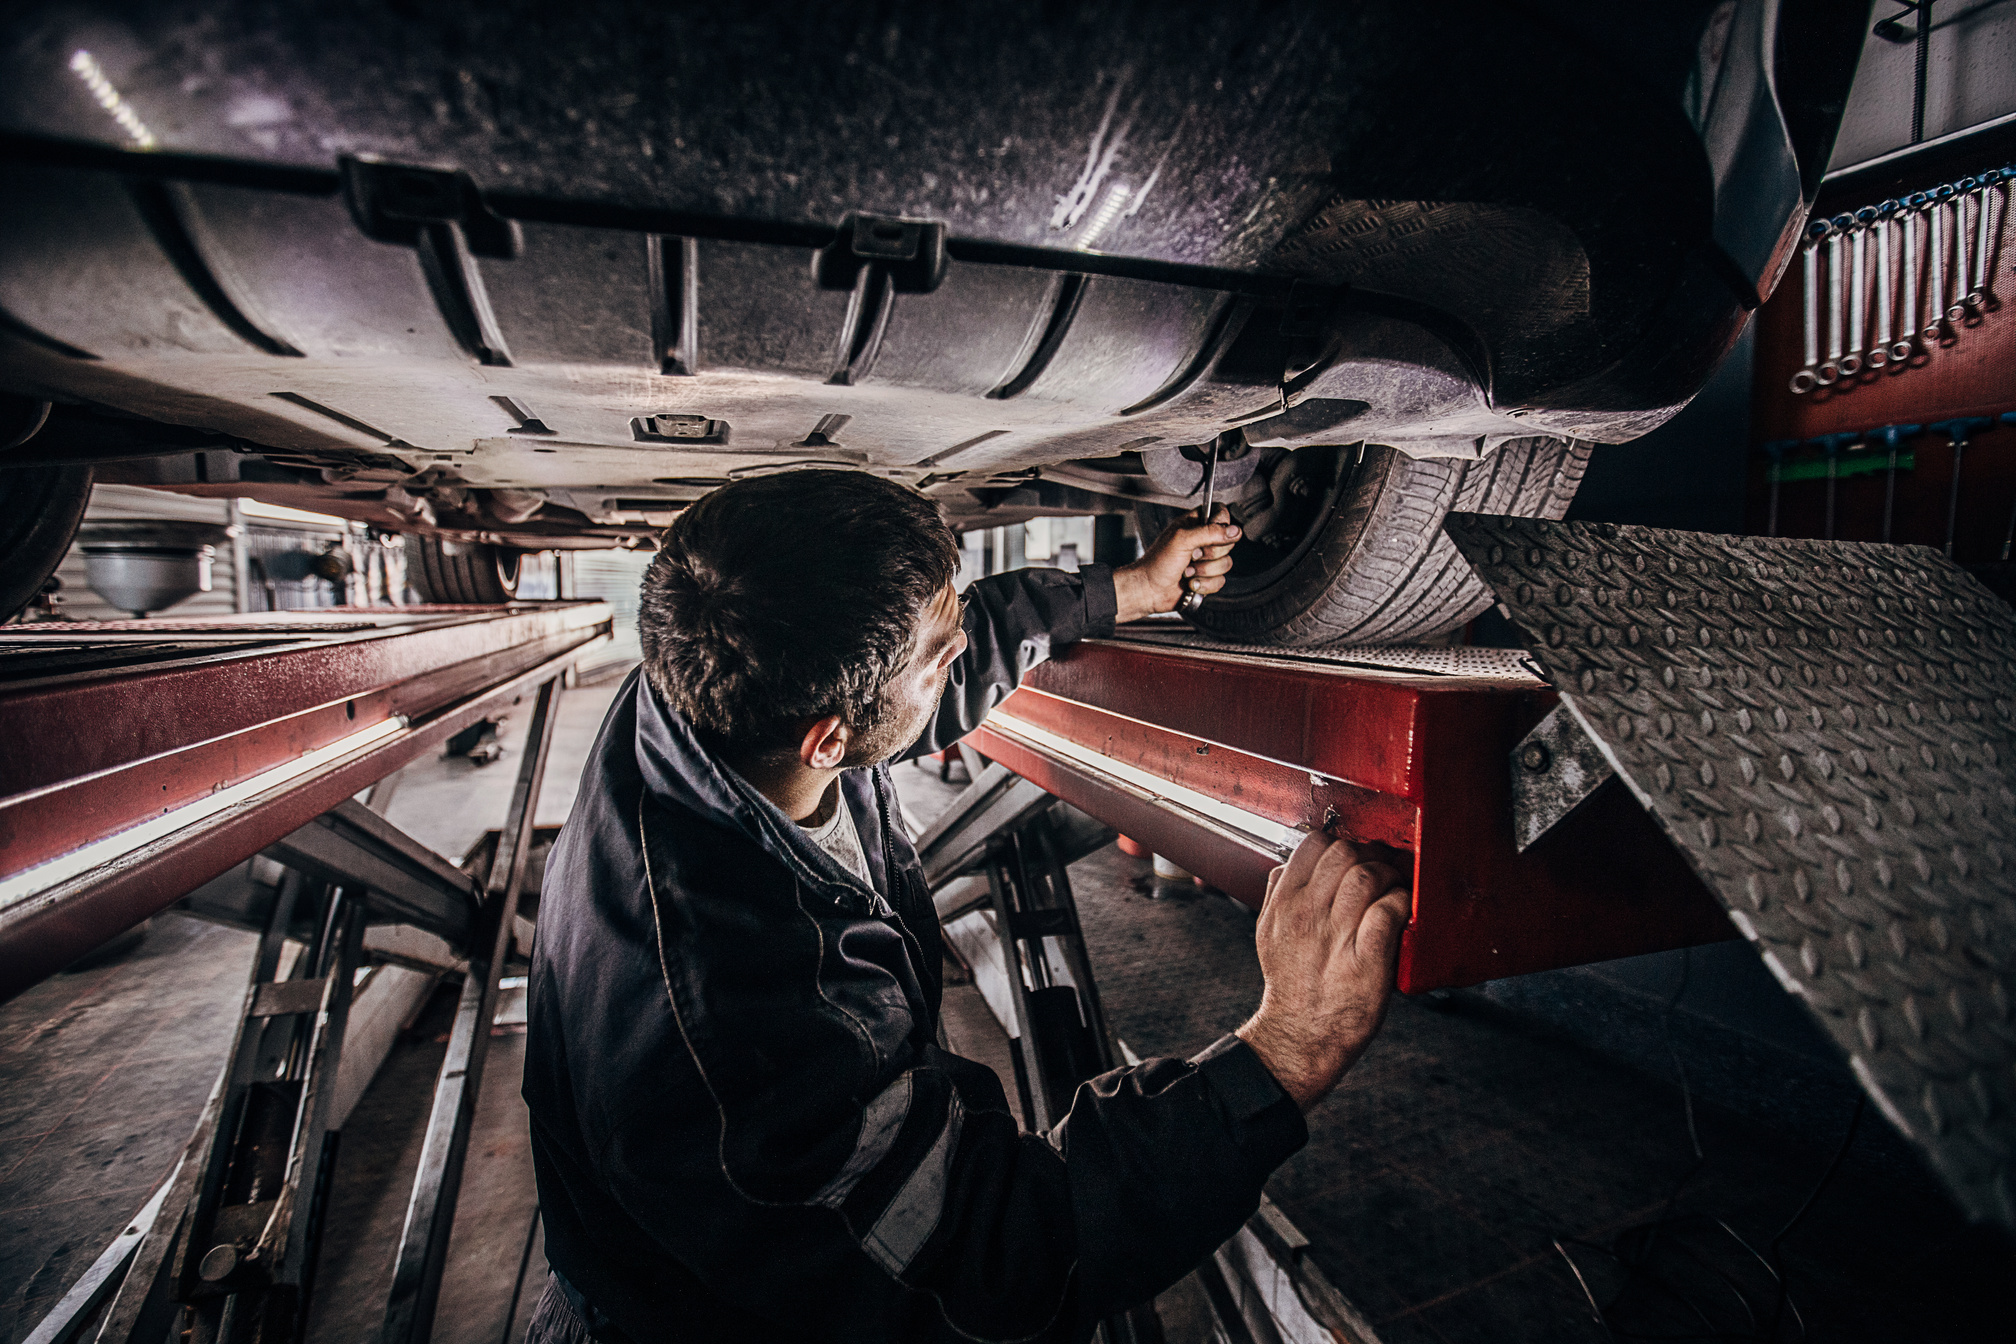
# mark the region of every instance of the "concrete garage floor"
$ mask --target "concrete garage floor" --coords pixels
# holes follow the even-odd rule
[[[394,1051],[345,1127],[307,1335],[309,1344],[349,1344],[375,1339],[380,1328],[411,1185],[418,1164],[434,1086],[457,1004],[454,993],[444,986]],[[533,1220],[537,1203],[526,1109],[519,1095],[525,1040],[522,1032],[499,1026],[494,1030],[467,1156],[433,1337],[437,1344],[513,1344],[522,1339],[547,1270]],[[529,1292],[514,1300],[522,1266]]]
[[[1695,1167],[1678,1087],[1592,1053],[1466,993],[1437,1002],[1396,999],[1381,1035],[1335,1095],[1309,1115],[1310,1143],[1268,1182],[1268,1194],[1311,1241],[1310,1255],[1390,1344],[1605,1340],[1554,1241],[1607,1244],[1623,1229],[1672,1212],[1723,1219],[1761,1251],[1799,1206],[1832,1159],[1839,1134],[1787,1137],[1701,1102],[1694,1109],[1705,1161]],[[1867,1133],[1783,1251],[1793,1295],[1813,1340],[1923,1341],[1992,1339],[1989,1291],[2008,1264],[1973,1245],[1928,1179],[1898,1179]],[[1072,872],[1091,951],[1113,1027],[1141,1055],[1186,1053],[1238,1024],[1259,998],[1251,918],[1225,898],[1199,893],[1152,899],[1144,864],[1110,849],[1085,859]],[[1685,1223],[1675,1234],[1772,1301],[1734,1245]],[[1670,1301],[1619,1320],[1646,1335],[1698,1337],[1701,1329]],[[1612,1261],[1578,1249],[1577,1260],[1605,1300],[1619,1283]],[[1726,1297],[1711,1308],[1728,1329],[1742,1320]],[[1704,1298],[1716,1292],[1698,1273],[1692,1286]],[[1780,1338],[1800,1337],[1788,1321]]]
[[[193,1131],[227,1051],[251,967],[256,935],[170,913],[156,918],[143,943],[112,964],[50,978],[0,1008],[0,1342],[17,1344],[107,1246],[171,1170]]]
[[[1310,1116],[1311,1143],[1271,1180],[1268,1193],[1311,1241],[1309,1254],[1389,1344],[1604,1340],[1555,1241],[1606,1246],[1632,1225],[1676,1213],[1653,1263],[1694,1267],[1690,1290],[1736,1338],[1726,1272],[1769,1309],[1773,1299],[1707,1218],[1719,1218],[1763,1251],[1833,1158],[1840,1131],[1790,1135],[1698,1100],[1694,1117],[1705,1159],[1696,1167],[1680,1093],[1669,1074],[1642,1071],[1577,1045],[1475,993],[1396,1002],[1384,1032],[1338,1094]],[[0,1344],[16,1344],[162,1179],[185,1141],[221,1060],[251,954],[252,935],[169,914],[138,949],[104,968],[56,977],[0,1009]],[[2008,1256],[1975,1240],[1872,1113],[1814,1208],[1779,1249],[1811,1340],[1945,1341],[2009,1338]],[[1104,1005],[1117,1033],[1139,1056],[1190,1054],[1244,1019],[1260,992],[1250,913],[1214,893],[1155,885],[1144,863],[1107,846],[1071,870]],[[312,1344],[348,1344],[374,1337],[453,999],[441,989],[396,1047],[345,1128],[310,1333]],[[494,1037],[439,1313],[438,1339],[460,1344],[514,1344],[543,1281],[524,1108],[516,1093],[524,1038],[506,1025]],[[527,715],[507,725],[502,761],[426,760],[407,768],[389,811],[393,821],[454,856],[502,819]],[[538,820],[561,821],[616,680],[565,695]],[[946,1003],[953,1047],[996,1068],[1014,1097],[1006,1039],[971,986],[953,986]],[[1619,1313],[1620,1337],[1702,1338],[1709,1332],[1683,1305],[1642,1292]],[[958,790],[907,764],[895,772],[912,823],[924,825]],[[1160,1301],[1170,1344],[1209,1340],[1196,1289],[1184,1284]],[[1606,1301],[1622,1283],[1613,1259],[1570,1245],[1592,1286]],[[1788,1317],[1778,1338],[1801,1338]]]
[[[307,1344],[343,1344],[375,1338],[383,1313],[401,1228],[455,1004],[453,988],[443,985],[396,1047],[345,1127]],[[522,1026],[494,1026],[436,1318],[435,1344],[513,1344],[522,1339],[547,1273],[535,1219],[537,1199],[530,1154],[528,1113],[519,1094],[524,1050]],[[403,771],[386,816],[438,852],[458,858],[504,819],[530,721],[529,695],[502,725],[503,757],[485,766],[460,757],[419,760]],[[562,694],[535,820],[540,826],[565,822],[593,739],[623,678],[619,673]]]

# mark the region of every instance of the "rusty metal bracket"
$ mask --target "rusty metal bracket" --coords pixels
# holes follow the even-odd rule
[[[1516,849],[1522,852],[1550,831],[1616,774],[1600,748],[1579,723],[1571,707],[1563,703],[1551,711],[1521,741],[1510,754],[1512,821]]]

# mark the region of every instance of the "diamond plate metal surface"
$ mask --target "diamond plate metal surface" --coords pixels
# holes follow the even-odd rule
[[[1638,527],[1450,514],[1445,529],[1504,604],[1568,705],[1785,984],[1847,1053],[1852,1069],[1891,1122],[1926,1152],[1970,1217],[2016,1228],[2016,1016],[2016,613],[1930,548],[1719,536]]]

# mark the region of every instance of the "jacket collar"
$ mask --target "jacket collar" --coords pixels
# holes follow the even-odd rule
[[[628,697],[636,723],[635,746],[637,763],[645,789],[661,801],[674,804],[714,824],[742,834],[791,871],[793,876],[844,907],[884,918],[893,912],[887,902],[810,839],[806,831],[701,744],[690,724],[658,695],[640,668],[633,671],[618,695],[619,703]],[[855,769],[840,775],[841,805],[849,805],[850,795],[875,807],[880,785],[872,769]],[[864,819],[857,808],[854,816],[864,847],[881,840],[879,818]]]

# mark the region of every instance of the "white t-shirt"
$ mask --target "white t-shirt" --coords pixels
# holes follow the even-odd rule
[[[816,813],[810,822],[800,823],[810,838],[839,863],[872,889],[873,885],[855,824],[836,781],[829,793],[833,813],[822,820]]]

